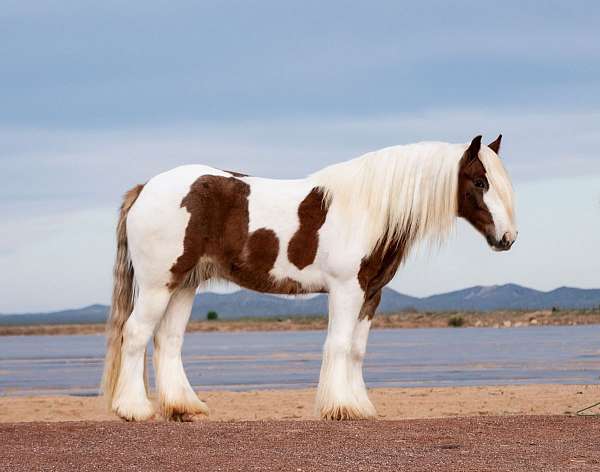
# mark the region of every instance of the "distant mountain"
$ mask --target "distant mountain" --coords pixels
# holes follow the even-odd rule
[[[326,313],[328,302],[327,295],[322,294],[314,296],[287,297],[267,295],[245,290],[241,290],[230,294],[223,294],[207,293],[199,294],[196,298],[192,312],[192,319],[204,319],[208,310],[215,310],[222,316],[226,318],[236,318],[242,316],[281,316],[304,315],[318,315]],[[385,288],[380,306],[380,312],[391,312],[414,305],[420,299],[401,294],[391,289]]]
[[[430,311],[466,311],[527,310],[548,309],[554,307],[565,309],[582,309],[600,306],[600,289],[582,289],[563,287],[548,292],[544,292],[512,284],[496,286],[478,286],[452,292],[421,298],[408,296],[388,288],[384,289],[378,312],[385,313],[407,310]],[[246,290],[240,290],[230,294],[202,293],[197,295],[192,312],[192,319],[204,319],[208,310],[216,310],[221,318],[231,319],[243,317],[313,315],[319,315],[327,313],[327,295],[322,294],[314,296],[285,297],[262,294]],[[108,310],[107,305],[92,305],[79,309],[67,310],[49,313],[35,313],[11,315],[0,315],[0,325],[19,324],[49,324],[100,323],[105,321]]]
[[[479,286],[439,295],[435,295],[421,299],[417,306],[418,310],[429,311],[460,310],[469,311],[516,310],[526,310],[549,309],[553,307],[568,309],[582,309],[600,306],[600,289],[582,289],[563,287],[547,292],[540,291],[513,284],[507,284],[498,286]]]
[[[45,313],[28,313],[20,314],[0,315],[0,325],[20,325],[43,324],[84,324],[103,323],[106,319],[109,307],[107,305],[95,304],[81,308]]]
[[[539,291],[513,284],[508,284],[500,286],[477,286],[444,294],[430,296],[420,300],[419,308],[428,311],[439,311],[448,309],[474,311],[486,311],[504,309],[529,309],[550,308],[556,305],[553,300],[546,300],[544,292]],[[570,303],[569,308],[581,307]],[[596,296],[600,296],[600,290]],[[573,297],[568,297],[572,301]]]

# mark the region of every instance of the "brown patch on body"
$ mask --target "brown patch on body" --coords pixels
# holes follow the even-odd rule
[[[382,245],[378,246],[368,257],[363,258],[357,277],[360,285],[365,293],[364,298],[364,302],[359,315],[359,320],[367,318],[372,319],[380,302],[382,289],[391,281],[404,258],[407,244],[407,238],[403,236],[396,241],[392,242],[387,248]]]
[[[305,292],[298,282],[288,279],[276,281],[269,275],[279,252],[279,240],[272,230],[264,228],[249,233],[248,197],[250,193],[250,186],[237,178],[208,175],[204,175],[195,181],[181,204],[191,215],[185,233],[183,253],[171,267],[172,279],[168,286],[173,290],[189,279],[189,274],[196,269],[202,258],[206,257],[215,268],[214,272],[220,277],[252,290],[263,292],[292,294]]]
[[[326,220],[327,211],[323,198],[323,192],[318,188],[313,188],[301,203],[298,209],[298,214],[300,225],[298,229],[288,244],[288,260],[301,270],[314,262],[317,252],[319,239],[318,232]]]

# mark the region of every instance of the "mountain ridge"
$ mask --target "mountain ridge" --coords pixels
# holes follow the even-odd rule
[[[484,311],[511,310],[532,310],[549,309],[555,307],[562,309],[588,309],[600,306],[600,289],[583,289],[563,286],[546,292],[510,283],[505,285],[476,286],[450,292],[423,297],[415,297],[398,292],[390,288],[384,289],[378,313],[409,311],[433,312],[440,311]],[[242,289],[233,293],[221,294],[210,292],[201,293],[196,296],[192,312],[192,319],[204,319],[208,310],[218,311],[220,318],[231,319],[245,317],[271,316],[322,315],[327,312],[327,294],[321,294],[313,296],[285,297],[263,294]],[[0,314],[0,325],[33,324],[66,324],[101,323],[105,321],[108,311],[108,306],[100,304],[93,304],[84,307],[44,313]]]

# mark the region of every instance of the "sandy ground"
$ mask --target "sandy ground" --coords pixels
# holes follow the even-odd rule
[[[373,389],[369,392],[381,419],[389,420],[473,416],[516,415],[570,415],[587,406],[600,401],[600,385],[529,385],[523,386],[428,388],[391,388]],[[200,392],[199,396],[206,401],[211,409],[209,420],[218,421],[293,420],[306,420],[315,419],[313,407],[315,391],[311,389],[241,392]],[[0,397],[0,422],[106,421],[116,419],[107,410],[101,398],[93,397],[58,396],[54,397]]]
[[[512,471],[591,471],[600,469],[600,451],[596,442],[600,434],[600,421],[592,418],[557,416],[517,416],[509,417],[424,419],[419,420],[346,422],[296,421],[167,423],[86,422],[44,423],[18,423],[0,424],[0,470],[11,471],[210,471],[442,471]]]

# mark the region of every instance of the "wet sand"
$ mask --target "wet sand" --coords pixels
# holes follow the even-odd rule
[[[514,417],[428,419],[424,420],[343,422],[299,421],[168,423],[81,422],[69,423],[17,423],[0,425],[0,470],[55,471],[217,471],[377,471],[496,471],[590,471],[600,469],[600,451],[596,445],[600,432],[600,421],[589,418],[557,416],[518,416]]]
[[[587,406],[600,401],[600,385],[528,385],[524,386],[422,388],[378,388],[370,390],[371,399],[377,407],[380,419],[386,420],[479,416],[536,415],[570,415]],[[222,391],[199,392],[199,396],[208,403],[211,411],[208,421],[304,420],[315,419],[314,410],[315,389],[240,392]],[[43,421],[48,422],[71,421],[109,421],[116,418],[107,411],[103,399],[96,397],[56,396],[39,397],[0,397],[0,423]]]

